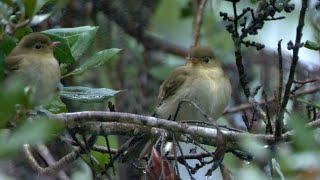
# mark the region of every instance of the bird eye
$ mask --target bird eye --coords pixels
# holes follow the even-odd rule
[[[209,63],[209,57],[204,57],[203,60],[204,58],[204,62]]]
[[[40,49],[44,46],[42,44],[38,43],[33,46],[37,49]]]

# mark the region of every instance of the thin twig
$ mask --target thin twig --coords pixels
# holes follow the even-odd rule
[[[184,156],[183,150],[182,149],[174,134],[173,135],[173,139],[177,142],[177,146],[180,152],[182,159],[181,161],[178,161],[185,166],[189,175],[190,179],[195,180],[195,179],[192,175],[190,171],[191,168],[188,164]]]
[[[193,26],[192,41],[191,46],[193,47],[198,45],[200,36],[200,31],[202,22],[203,14],[206,2],[208,1],[206,0],[201,0],[199,1],[194,1],[194,3],[197,7],[196,8],[196,13],[193,20]]]
[[[232,108],[226,109],[223,113],[223,115],[225,115],[229,114],[234,113],[248,109],[253,108],[252,104],[248,103],[245,103]],[[320,86],[317,86],[301,91],[298,92],[293,95],[290,95],[290,98],[293,98],[308,94],[312,94],[318,92],[320,90]],[[267,100],[269,101],[261,100],[259,103],[258,101],[259,105],[265,105],[263,104],[273,102],[279,99],[271,98]]]
[[[279,80],[278,95],[278,100],[279,108],[278,112],[280,110],[280,106],[282,98],[283,81],[283,60],[281,46],[282,39],[278,41],[278,58],[279,62],[278,60],[279,66],[278,65],[279,69],[279,78],[278,82]]]
[[[33,156],[31,150],[30,151],[30,146],[29,144],[25,144],[23,147],[23,151],[30,163],[33,169],[37,170],[39,173],[43,174],[47,174],[54,173],[60,170],[72,162],[79,157],[79,153],[81,152],[81,149],[79,148],[74,149],[73,151],[66,155],[55,163],[54,165],[49,166],[45,168],[41,167]]]
[[[38,144],[37,146],[37,150],[38,152],[46,162],[49,166],[54,165],[56,162],[49,149],[46,145],[42,144]],[[70,179],[64,171],[60,170],[58,173],[59,178],[62,180],[68,180]]]
[[[295,43],[293,47],[293,54],[292,61],[289,73],[289,75],[285,88],[285,90],[279,113],[277,117],[276,129],[275,134],[274,134],[277,139],[281,136],[281,130],[283,125],[284,113],[288,102],[290,97],[292,84],[293,84],[295,72],[296,72],[296,68],[299,58],[298,53],[299,55],[299,50],[302,46],[301,41],[302,37],[302,33],[304,25],[304,22],[306,11],[308,7],[308,0],[302,0],[302,4],[299,17],[299,22],[296,31],[296,36]]]
[[[273,129],[270,116],[269,107],[267,102],[265,105],[265,106],[267,117],[266,132],[266,134],[273,134]],[[267,96],[265,91],[263,90],[262,94],[264,98],[265,101],[267,101]]]
[[[257,110],[262,117],[264,121],[265,123],[266,121],[266,115],[265,113],[260,106],[256,101],[252,95],[249,88],[248,84],[247,76],[245,72],[244,67],[242,60],[241,49],[241,40],[242,40],[240,36],[237,27],[238,29],[238,21],[239,19],[237,13],[237,1],[233,1],[234,25],[235,28],[234,29],[233,40],[235,48],[235,54],[237,67],[239,76],[239,80],[242,88],[245,94],[248,99],[249,103],[253,106],[254,109],[258,109]],[[242,36],[245,34],[243,33],[241,36]]]

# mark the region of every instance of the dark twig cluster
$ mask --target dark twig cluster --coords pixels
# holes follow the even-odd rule
[[[300,12],[298,25],[296,31],[296,36],[295,43],[292,48],[293,52],[293,56],[291,65],[287,82],[285,86],[285,89],[279,112],[278,112],[275,130],[275,137],[279,138],[281,136],[282,132],[283,120],[285,111],[292,91],[291,90],[292,85],[294,82],[294,77],[296,70],[296,68],[299,58],[298,56],[300,47],[303,47],[303,43],[301,43],[303,27],[304,27],[304,22],[306,11],[308,7],[308,0],[303,0],[302,2],[302,6]]]
[[[243,44],[248,47],[249,46],[254,46],[258,50],[263,49],[264,45],[260,43],[244,40],[250,35],[256,35],[263,26],[265,21],[273,19],[275,20],[283,18],[276,18],[274,17],[276,13],[284,9],[288,11],[292,11],[294,6],[290,4],[284,4],[281,6],[275,1],[268,2],[264,0],[259,2],[256,10],[249,7],[245,8],[241,13],[238,13],[237,4],[240,1],[234,0],[229,0],[233,6],[233,16],[230,16],[226,13],[220,11],[220,16],[222,16],[224,20],[228,22],[226,26],[227,31],[231,33],[234,42],[235,50],[236,64],[237,64],[240,81],[240,83],[249,102],[257,111],[263,118],[266,123],[267,116],[266,114],[259,105],[254,98],[252,93],[248,85],[249,84],[242,60],[241,44]]]

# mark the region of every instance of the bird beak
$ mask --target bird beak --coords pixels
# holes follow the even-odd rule
[[[56,42],[52,42],[50,46],[49,44],[49,48],[53,49],[55,47],[61,44],[61,42],[57,41]]]
[[[194,64],[194,65],[199,63],[201,61],[197,58],[190,58],[191,63]]]

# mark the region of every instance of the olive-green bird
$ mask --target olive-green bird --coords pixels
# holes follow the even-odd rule
[[[173,120],[174,116],[181,101],[187,101],[192,102],[199,106],[202,111],[216,120],[221,116],[231,97],[231,85],[229,79],[224,72],[219,62],[214,55],[210,48],[201,46],[191,48],[190,55],[186,64],[175,69],[162,84],[160,87],[160,91],[159,95],[160,103],[156,109],[155,116],[160,118]],[[137,156],[137,151],[141,151],[139,158],[141,158],[149,153],[154,142],[148,141],[146,137],[141,137],[140,141],[135,138],[133,138],[134,145],[128,149],[128,154],[124,156],[124,161],[132,159],[135,156]],[[186,120],[205,122],[209,123],[199,111],[192,105],[188,103],[182,103],[179,113],[175,120],[177,121]]]
[[[30,33],[23,38],[6,58],[5,61],[8,79],[8,81],[17,80],[23,83],[24,86],[31,88],[33,95],[31,99],[31,102],[37,105],[44,103],[57,88],[60,80],[60,70],[58,62],[53,54],[53,48],[61,43],[58,42],[52,42],[48,37],[43,34],[39,33]]]
[[[191,48],[190,55],[188,62],[184,65],[175,69],[163,83],[160,87],[159,100],[160,98],[160,104],[156,109],[156,116],[165,119],[169,118],[172,120],[177,110],[179,102],[184,100],[192,102],[196,104],[208,115],[215,119],[218,119],[229,102],[231,95],[231,87],[229,79],[226,75],[221,67],[220,62],[215,57],[211,49],[207,47],[199,46]],[[186,103],[182,103],[181,108],[176,119],[174,120],[191,120],[207,122],[202,115],[193,105]]]

